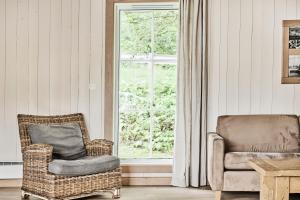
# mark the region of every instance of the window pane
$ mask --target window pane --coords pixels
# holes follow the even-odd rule
[[[116,50],[119,66],[118,74],[119,94],[119,120],[118,124],[119,126],[119,146],[118,146],[120,158],[172,158],[174,134],[176,92],[176,47],[177,43],[176,38],[178,26],[178,10],[149,10],[151,9],[139,10],[133,9],[131,10],[120,10],[119,15],[120,24],[119,31],[120,46]]]
[[[154,127],[152,141],[152,145],[153,157],[156,158],[172,158],[173,154],[174,140],[174,129],[175,119],[174,110],[167,110],[163,111],[158,111],[154,113]]]
[[[151,37],[152,15],[152,11],[121,11],[120,16],[120,54],[147,54],[151,52]]]
[[[154,47],[154,53],[157,54],[172,55],[176,55],[177,38],[178,26],[178,11],[176,10],[156,10],[158,11],[154,11],[154,42],[155,40]]]
[[[149,64],[141,63],[137,63],[129,61],[121,61],[120,65],[119,98],[120,112],[131,110],[149,109],[149,77],[151,72],[149,69]]]
[[[119,156],[122,158],[145,158],[149,157],[149,126],[150,128],[149,119],[149,112],[120,112],[120,120],[119,131],[120,135],[119,140]]]
[[[172,64],[157,64],[155,65],[154,94],[154,109],[157,110],[172,110],[174,115],[175,115],[176,93],[176,65]]]

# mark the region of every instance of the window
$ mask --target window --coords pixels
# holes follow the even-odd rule
[[[145,4],[116,4],[115,12],[116,14],[115,37],[116,41],[115,52],[116,89],[115,96],[115,141],[118,141],[117,149],[119,157],[123,159],[168,158],[172,158],[174,142],[175,108],[176,104],[176,66],[177,62],[176,58],[178,23],[178,13],[177,4],[173,3]]]

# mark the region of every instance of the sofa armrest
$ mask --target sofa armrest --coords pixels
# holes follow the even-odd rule
[[[208,150],[207,148],[208,154],[208,180],[212,190],[222,190],[223,186],[224,168],[224,151],[225,147],[224,144],[224,140],[219,134],[215,133],[209,133],[208,136]]]
[[[102,139],[94,139],[96,140],[89,141],[86,146],[87,154],[89,156],[93,156],[108,155],[112,155],[112,152],[113,142],[108,140]]]
[[[23,169],[24,177],[29,176],[39,176],[44,175],[48,173],[48,165],[52,160],[53,147],[51,145],[43,144],[32,144],[24,149],[23,156]]]

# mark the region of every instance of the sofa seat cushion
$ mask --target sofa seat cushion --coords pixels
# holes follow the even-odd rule
[[[258,158],[262,159],[269,158],[300,158],[300,153],[272,153],[252,152],[231,152],[225,154],[224,165],[225,165],[225,169],[232,170],[252,170],[252,168],[248,165],[248,161],[252,159]]]
[[[49,172],[50,172],[57,175],[68,176],[80,176],[107,172],[115,169],[119,167],[120,167],[120,161],[117,157],[108,155],[105,155],[101,156],[88,156],[75,160],[67,160],[55,159],[51,162],[49,163],[48,168]]]

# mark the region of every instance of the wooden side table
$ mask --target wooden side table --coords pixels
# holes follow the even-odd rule
[[[300,159],[255,159],[250,161],[249,162],[250,166],[254,169],[260,174],[261,180],[260,196],[260,200],[289,200],[289,193],[300,193]]]

